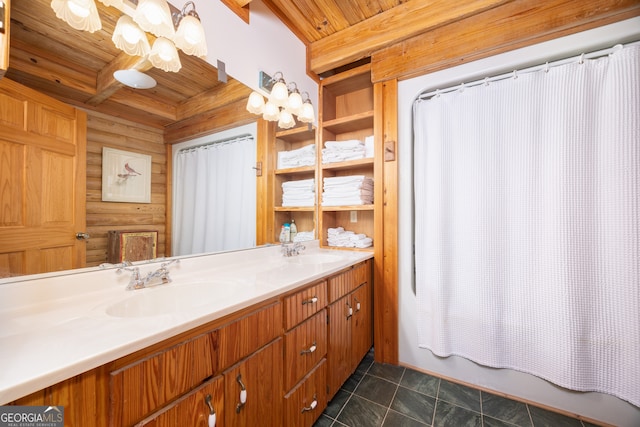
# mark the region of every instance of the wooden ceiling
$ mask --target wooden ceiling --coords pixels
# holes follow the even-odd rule
[[[152,67],[146,61],[128,55],[116,48],[110,39],[115,24],[122,13],[113,7],[106,7],[100,2],[96,2],[102,23],[102,29],[93,33],[75,30],[56,17],[50,5],[51,0],[11,0],[10,52],[9,65],[6,77],[72,105],[100,112],[155,127],[164,127],[216,109],[235,101],[245,100],[251,90],[230,77],[227,83],[219,82],[217,69],[204,60],[180,53],[182,68],[178,73],[165,72]],[[155,88],[142,90],[129,88],[113,79],[114,70],[136,68],[155,78],[158,84]]]

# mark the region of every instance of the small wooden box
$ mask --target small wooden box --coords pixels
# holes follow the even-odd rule
[[[157,231],[124,231],[112,230],[108,232],[108,263],[119,263],[126,260],[132,262],[136,261],[153,259],[157,257]]]

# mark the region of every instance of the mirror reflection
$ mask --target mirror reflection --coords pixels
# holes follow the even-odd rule
[[[120,11],[97,3],[104,28],[97,32],[71,31],[65,25],[48,25],[56,21],[48,0],[13,1],[11,11],[11,38],[9,68],[0,82],[0,110],[2,117],[0,154],[0,278],[97,266],[110,261],[109,254],[117,250],[109,244],[110,233],[137,232],[155,232],[154,241],[145,240],[136,251],[146,252],[151,244],[157,258],[171,256],[182,238],[173,236],[174,229],[195,223],[198,218],[190,218],[175,225],[172,174],[172,146],[209,136],[209,140],[195,143],[202,144],[226,138],[218,134],[255,122],[256,118],[243,108],[251,90],[230,76],[220,79],[216,68],[202,59],[180,53],[182,68],[178,73],[168,73],[153,67],[141,70],[158,82],[153,89],[138,89],[127,87],[110,77],[115,69],[132,67],[131,60],[113,45],[102,41],[109,39]],[[105,201],[102,194],[103,152],[105,147],[150,157],[149,201]],[[239,223],[224,230],[233,236],[253,232],[253,240],[229,243],[225,236],[223,246],[180,249],[181,254],[232,249],[255,245],[255,195],[252,206],[233,207],[234,219],[239,212],[253,216],[254,220],[238,218]],[[222,190],[227,197],[246,193],[226,174]],[[208,202],[211,208],[220,209],[231,204],[225,197]],[[144,172],[129,164],[133,172],[121,171],[133,180]],[[199,237],[207,235],[195,228],[190,232]],[[191,196],[197,202],[202,201],[199,194]],[[202,216],[213,217],[210,211],[203,211]],[[210,167],[199,172],[211,174]],[[200,213],[199,206],[189,212]]]

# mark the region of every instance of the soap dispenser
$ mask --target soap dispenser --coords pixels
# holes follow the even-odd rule
[[[291,219],[290,228],[290,241],[293,242],[295,241],[295,238],[297,234],[297,227],[295,223],[294,219]]]

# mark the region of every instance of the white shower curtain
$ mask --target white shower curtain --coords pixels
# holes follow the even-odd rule
[[[225,141],[181,150],[176,157],[174,168],[174,222],[173,255],[179,255],[240,249],[255,246],[256,214],[256,191],[255,172],[256,150],[254,137],[243,137]]]
[[[418,303],[418,344],[439,356],[458,355],[487,366],[525,371],[572,390],[607,392],[640,407],[640,46],[635,45],[601,58],[549,68],[416,101],[414,108],[414,164],[416,291]]]

